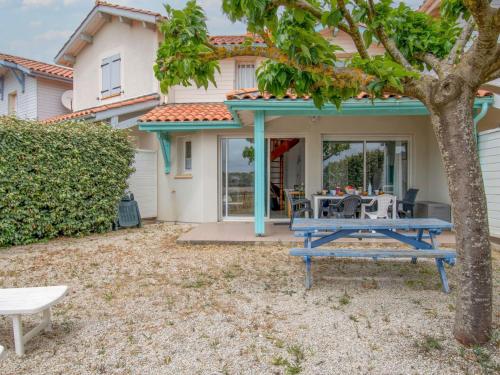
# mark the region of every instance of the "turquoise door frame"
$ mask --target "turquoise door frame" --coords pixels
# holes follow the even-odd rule
[[[265,231],[266,201],[265,197],[266,193],[265,179],[266,172],[265,149],[265,115],[264,111],[254,111],[254,153],[255,157],[254,161],[255,175],[254,217],[255,233],[257,236],[261,236],[265,235]]]

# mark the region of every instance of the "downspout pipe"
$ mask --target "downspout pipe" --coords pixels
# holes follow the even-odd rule
[[[476,143],[479,147],[479,137],[477,129],[478,122],[485,117],[486,114],[488,110],[489,104],[490,103],[485,102],[483,103],[482,103],[480,111],[475,115],[473,120],[474,124],[473,132],[476,140]],[[478,146],[478,150],[479,152],[479,148]]]

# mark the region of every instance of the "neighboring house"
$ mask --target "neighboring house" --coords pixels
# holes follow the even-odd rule
[[[71,112],[70,104],[72,85],[73,70],[68,68],[1,53],[0,54],[0,115],[14,115],[22,119],[44,120],[50,117]],[[68,109],[63,104],[62,97],[65,92],[68,99],[67,103]]]
[[[216,76],[217,87],[211,86],[206,90],[193,87],[173,87],[167,97],[160,94],[152,69],[161,35],[156,28],[163,16],[147,11],[97,2],[94,8],[56,57],[56,63],[73,67],[75,76],[75,114],[54,119],[85,118],[108,120],[114,127],[131,128],[139,150],[136,167],[138,172],[131,178],[131,188],[141,205],[160,220],[188,222],[255,221],[255,234],[265,234],[265,222],[286,220],[287,215],[283,189],[304,189],[307,196],[323,189],[350,184],[368,190],[382,189],[401,197],[410,186],[420,189],[417,199],[449,203],[447,184],[440,154],[427,111],[421,102],[410,98],[391,95],[372,101],[365,92],[346,102],[340,112],[331,104],[319,111],[308,98],[298,98],[290,94],[281,99],[257,92],[254,71],[263,60],[251,57],[225,59],[220,62],[221,72]],[[216,46],[242,44],[250,35],[236,36],[213,36],[210,41]],[[475,104],[476,110],[488,110],[494,100],[488,91],[480,91]],[[334,42],[343,46],[346,56],[354,50],[353,43],[340,32],[332,36]],[[369,50],[373,53],[384,53],[381,48],[375,45]],[[257,38],[253,38],[254,45],[262,42]],[[142,100],[138,109],[136,100]]]

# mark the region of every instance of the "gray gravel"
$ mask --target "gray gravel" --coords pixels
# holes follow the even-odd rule
[[[32,340],[26,347],[27,355],[21,359],[14,355],[10,319],[0,317],[0,343],[6,347],[7,355],[0,362],[0,374],[325,374],[478,374],[499,371],[498,342],[482,350],[462,349],[451,336],[454,314],[455,269],[448,270],[453,291],[450,296],[441,293],[438,275],[432,261],[423,261],[413,266],[406,261],[318,260],[313,261],[314,288],[306,293],[303,286],[304,266],[302,260],[288,256],[288,248],[281,246],[188,246],[175,244],[176,237],[190,226],[154,224],[142,228],[77,239],[61,239],[42,244],[0,250],[0,287],[13,287],[68,284],[72,291],[54,310],[54,330]],[[500,255],[495,253],[494,271],[496,295],[500,289]],[[497,297],[494,317],[497,328],[500,321],[499,301]],[[28,327],[36,321],[28,317],[24,320]]]

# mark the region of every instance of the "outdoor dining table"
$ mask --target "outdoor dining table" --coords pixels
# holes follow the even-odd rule
[[[311,257],[315,256],[330,257],[366,257],[375,259],[382,258],[411,258],[412,263],[416,263],[418,257],[422,257],[435,259],[444,292],[449,293],[449,287],[444,267],[444,263],[455,265],[456,253],[453,249],[440,249],[437,237],[444,230],[452,230],[452,223],[443,220],[432,218],[382,219],[303,219],[297,218],[293,223],[291,229],[295,235],[304,238],[304,247],[291,249],[290,256],[303,256],[306,264],[306,288],[308,289],[312,286]],[[354,249],[325,248],[321,246],[342,238],[373,238],[375,237],[386,237],[411,246],[413,249],[404,250],[398,249]]]
[[[320,213],[321,203],[326,200],[336,203],[349,195],[343,195],[343,196],[327,194],[326,195],[316,194],[312,194],[313,208],[313,214],[315,219],[320,219]],[[377,198],[377,195],[369,195],[365,196],[361,196],[362,203],[366,204]],[[392,210],[392,217],[397,218],[397,205],[393,205]]]

